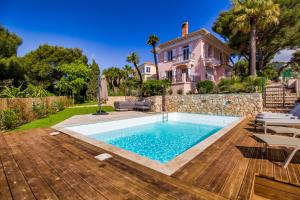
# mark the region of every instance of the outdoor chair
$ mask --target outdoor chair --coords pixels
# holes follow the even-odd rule
[[[294,138],[295,137],[300,136],[300,129],[296,128],[293,128],[281,126],[267,126],[267,130],[268,129],[278,134],[292,134]]]
[[[300,138],[288,137],[285,136],[271,135],[253,134],[254,136],[264,142],[266,146],[265,147],[266,149],[269,145],[269,147],[280,147],[285,149],[288,153],[288,155],[284,164],[283,167],[286,168],[292,159],[295,155],[298,150],[300,150]]]

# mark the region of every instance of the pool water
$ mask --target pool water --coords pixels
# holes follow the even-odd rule
[[[223,126],[217,126],[174,121],[160,122],[162,121],[131,127],[97,134],[89,135],[90,137],[121,148],[162,163],[166,163],[203,140],[220,130]]]

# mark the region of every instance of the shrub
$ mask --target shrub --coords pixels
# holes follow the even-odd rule
[[[20,119],[17,112],[15,110],[9,109],[4,110],[0,111],[0,130],[3,130],[12,129],[16,127],[20,124]]]
[[[263,79],[259,77],[248,77],[244,78],[236,77],[231,77],[233,78],[225,79],[221,79],[221,80],[218,85],[218,88],[221,93],[242,93],[240,92],[247,93],[251,93],[259,91],[263,90],[262,89],[262,84]]]
[[[21,86],[17,87],[11,86],[4,86],[2,89],[1,94],[0,92],[0,97],[7,98],[11,98],[24,97],[25,95],[24,90],[23,92]]]
[[[203,94],[210,93],[214,90],[214,83],[212,81],[208,80],[203,80],[205,81],[200,81],[196,84],[198,85],[196,86],[199,93],[205,93]]]
[[[60,100],[53,102],[52,107],[53,112],[57,112],[61,111],[65,109],[65,106],[63,101],[58,101]]]
[[[148,80],[144,82],[142,86],[141,91],[142,96],[148,97],[147,96],[164,95],[166,92],[166,90],[169,85],[169,81],[167,80]]]
[[[46,90],[41,86],[36,86],[31,84],[30,83],[24,91],[25,92],[27,97],[40,97],[53,96],[53,94]]]
[[[183,94],[183,90],[182,89],[178,89],[177,92],[178,95],[182,95]]]
[[[168,90],[168,94],[171,95],[173,94],[173,90],[171,88]]]
[[[47,116],[48,112],[46,104],[43,102],[39,103],[33,102],[32,109],[33,113],[34,113],[36,118],[42,118]]]

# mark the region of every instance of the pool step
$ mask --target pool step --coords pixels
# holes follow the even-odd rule
[[[162,112],[162,122],[168,121],[168,112]]]

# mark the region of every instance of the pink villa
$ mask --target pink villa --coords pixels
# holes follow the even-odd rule
[[[230,76],[232,68],[229,64],[229,57],[232,51],[229,47],[214,36],[207,30],[203,29],[188,33],[188,22],[182,23],[182,36],[163,43],[158,46],[158,64],[160,79],[168,79],[172,82],[171,86],[174,94],[180,89],[184,94],[195,89],[196,83],[201,80],[211,80],[216,83],[219,82],[221,78]]]

